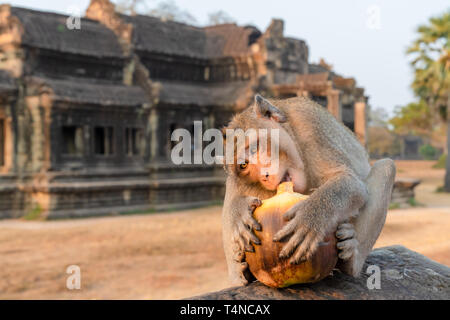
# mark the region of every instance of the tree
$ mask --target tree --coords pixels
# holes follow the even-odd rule
[[[370,126],[368,129],[370,138],[368,142],[368,151],[371,158],[392,157],[399,155],[401,151],[401,147],[400,142],[395,134],[390,131],[387,127],[381,126]]]
[[[208,25],[216,25],[230,23],[235,23],[235,21],[229,14],[222,10],[218,10],[220,11],[213,12],[208,14],[209,20]]]
[[[158,17],[164,20],[180,22],[183,23],[194,24],[198,23],[195,17],[186,10],[181,9],[171,0],[167,0],[169,1],[159,2],[155,9],[150,10],[148,14],[152,16]]]
[[[140,12],[144,12],[149,11],[147,4],[147,0],[118,0],[116,4],[116,11],[125,14],[131,15],[135,15]]]
[[[405,135],[410,134],[424,136],[428,138],[431,136],[431,132],[435,123],[433,120],[432,113],[426,102],[421,100],[418,102],[414,102],[402,107],[397,106],[394,110],[394,117],[389,120],[389,123],[393,126],[394,132],[401,135]]]
[[[379,107],[370,111],[369,122],[369,134],[370,138],[367,145],[369,154],[372,158],[389,157],[393,157],[400,154],[400,143],[397,136],[393,133],[389,126],[389,116],[385,109]]]
[[[388,127],[388,122],[389,116],[386,110],[382,108],[379,107],[375,109],[370,111],[369,124],[369,126],[378,127]]]
[[[153,9],[149,9],[148,3],[154,1],[148,0],[119,0],[116,6],[116,10],[121,13],[132,15],[138,14],[142,14],[157,17],[169,21],[174,21],[183,23],[194,24],[198,23],[195,17],[186,10],[181,9],[177,6],[173,0],[163,1],[159,2]]]
[[[408,49],[407,54],[413,57],[411,64],[414,70],[414,79],[411,86],[419,99],[425,103],[433,119],[440,118],[447,123],[447,153],[450,149],[450,45],[450,9],[441,16],[430,18],[428,24],[419,26],[417,30],[419,36]],[[446,172],[444,187],[445,191],[450,192],[450,157],[447,157]]]

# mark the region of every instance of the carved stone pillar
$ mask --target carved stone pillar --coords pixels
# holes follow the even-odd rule
[[[329,89],[327,92],[327,108],[330,113],[334,115],[337,120],[340,121],[342,120],[342,112],[339,100],[340,91],[335,89]]]
[[[13,163],[13,157],[14,153],[13,144],[13,137],[12,118],[6,114],[5,110],[0,107],[0,137],[1,141],[0,142],[1,146],[0,155],[0,173],[5,173],[10,171]],[[10,108],[8,105],[6,107]]]
[[[355,102],[354,109],[355,115],[354,119],[355,119],[354,129],[356,135],[363,146],[366,146],[367,140],[367,131],[366,110],[366,103],[362,101],[358,101],[360,102]]]

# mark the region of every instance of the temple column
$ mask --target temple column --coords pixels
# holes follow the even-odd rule
[[[327,108],[330,113],[334,115],[337,120],[340,121],[342,120],[342,111],[340,106],[339,99],[340,91],[335,89],[329,89],[327,92]]]
[[[363,146],[366,146],[367,138],[367,131],[366,110],[366,103],[362,101],[358,101],[360,102],[355,102],[354,107],[354,113],[355,111],[354,120],[355,118],[354,126],[354,130],[357,137]]]
[[[0,109],[0,123],[1,121],[0,130],[1,130],[0,135],[0,142],[1,146],[0,155],[1,159],[0,160],[0,172],[5,173],[10,171],[12,166],[13,160],[14,149],[13,148],[13,137],[12,122],[12,118],[5,114],[4,110]]]
[[[298,90],[296,93],[298,97],[309,97],[309,92],[305,90]]]

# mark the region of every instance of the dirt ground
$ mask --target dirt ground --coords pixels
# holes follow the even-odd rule
[[[220,206],[169,213],[96,218],[77,220],[34,222],[18,220],[0,221],[0,299],[178,299],[229,287],[221,241]],[[431,169],[432,162],[398,162],[398,176],[411,176],[423,179],[422,183],[417,189],[417,199],[425,207],[391,210],[376,247],[397,244],[401,244],[450,267],[450,195],[442,193],[433,193],[437,186],[442,184],[444,170]],[[81,269],[81,290],[68,290],[66,286],[66,268],[70,265],[78,265]]]
[[[397,171],[397,177],[416,178],[420,179],[421,183],[415,188],[417,202],[428,207],[450,207],[450,195],[443,193],[439,193],[435,192],[438,187],[443,186],[443,181],[445,173],[445,169],[436,169],[432,168],[435,162],[431,161],[396,161]]]

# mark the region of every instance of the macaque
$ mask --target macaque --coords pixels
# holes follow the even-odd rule
[[[264,156],[259,145],[249,140],[236,150],[235,161],[224,164],[227,173],[226,190],[223,211],[223,242],[230,280],[235,284],[245,285],[254,279],[249,271],[245,258],[245,251],[254,252],[253,246],[261,243],[252,230],[261,230],[261,226],[253,217],[253,211],[260,205],[262,200],[275,195],[277,186],[283,181],[292,181],[295,192],[310,195],[308,199],[298,203],[284,214],[286,225],[274,235],[273,241],[282,241],[284,245],[279,258],[289,259],[290,263],[298,264],[310,258],[328,232],[335,232],[339,256],[338,267],[343,273],[358,277],[365,261],[380,233],[385,221],[387,209],[390,201],[395,174],[395,164],[390,158],[377,161],[371,166],[366,151],[351,131],[338,121],[323,107],[307,98],[297,97],[284,100],[268,100],[256,94],[254,104],[233,117],[226,129],[234,129],[229,131],[255,129],[278,129],[279,135],[278,142],[267,138],[267,145],[277,143],[279,155],[278,170],[266,170],[270,164],[267,159],[272,149],[268,146]],[[226,140],[237,138],[226,134]]]

